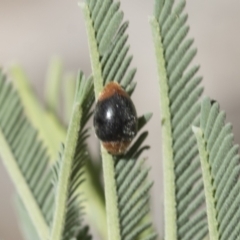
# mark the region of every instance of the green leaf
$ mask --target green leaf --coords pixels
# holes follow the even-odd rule
[[[24,208],[20,209],[22,215],[24,219],[30,218],[24,223],[24,229],[31,229],[31,235],[37,233],[39,239],[48,239],[49,232],[53,217],[55,192],[53,188],[52,181],[54,176],[48,165],[49,161],[46,151],[38,137],[36,130],[31,125],[25,115],[18,95],[10,82],[7,82],[5,77],[0,71],[0,152],[5,165],[15,186]],[[66,227],[63,235],[67,237],[60,239],[68,239],[76,235],[81,228],[81,222],[76,221],[76,218],[82,215],[80,211],[79,216],[74,215],[79,212],[80,207],[76,203],[77,198],[72,199],[75,195],[75,188],[72,188],[70,193],[68,207],[68,211],[66,211],[67,220],[69,219],[73,220],[73,216],[75,216],[75,221],[73,222],[66,221]],[[87,96],[84,94],[91,92],[87,97],[88,104],[84,104],[86,111],[83,113],[88,113],[90,107],[93,101],[93,90],[82,87],[80,90],[86,89],[86,92],[82,92],[82,96]],[[71,176],[76,187],[79,185],[77,180],[79,176],[78,171],[74,171]],[[86,136],[84,132],[78,136],[80,139],[85,140]],[[82,123],[86,124],[88,117],[82,118]],[[78,153],[85,151],[83,145],[80,152],[78,148]],[[78,155],[77,159],[82,159],[82,155]],[[79,95],[78,99],[82,99]],[[85,116],[90,116],[87,114]]]
[[[226,114],[222,111],[219,110],[219,106],[217,102],[212,102],[206,97],[202,102],[200,127],[194,127],[193,129],[198,142],[198,146],[201,160],[201,165],[203,173],[204,188],[206,197],[207,213],[210,239],[223,240],[237,239],[239,235],[239,222],[238,220],[240,216],[239,207],[240,198],[239,189],[239,176],[240,172],[239,163],[240,157],[238,152],[239,150],[239,146],[233,143],[232,125],[228,123],[225,123]]]
[[[56,191],[55,204],[55,209],[54,213],[50,239],[54,240],[67,239],[73,237],[79,224],[79,222],[81,215],[78,192],[76,191],[79,187],[83,180],[83,167],[85,162],[88,158],[88,155],[85,142],[88,137],[88,132],[84,128],[91,115],[90,110],[94,99],[93,92],[93,83],[91,78],[86,80],[81,72],[79,75],[71,120],[68,129],[65,145],[60,153],[59,159],[56,163],[54,172],[56,173],[55,186]]]
[[[116,161],[115,166],[115,176],[117,188],[118,203],[120,227],[121,235],[121,239],[138,239],[139,236],[147,230],[148,232],[144,239],[157,239],[157,234],[153,231],[151,220],[148,218],[146,222],[144,219],[149,211],[149,200],[150,196],[149,191],[153,184],[153,183],[147,180],[149,169],[143,166],[144,161],[140,161],[136,159],[132,158],[126,159],[122,158]]]
[[[63,67],[62,61],[58,58],[57,57],[53,58],[50,64],[47,76],[46,85],[46,91],[45,95],[46,103],[47,108],[54,114],[58,115],[59,106],[60,96],[60,90],[62,77]]]
[[[95,96],[98,96],[98,93],[102,91],[103,85],[111,81],[116,81],[120,83],[120,85],[126,89],[131,85],[137,69],[129,69],[132,58],[133,57],[128,55],[129,46],[127,44],[128,35],[125,33],[128,26],[128,22],[121,23],[123,14],[119,9],[120,5],[120,2],[115,2],[111,0],[102,0],[100,1],[87,1],[81,5],[83,9],[89,41],[89,47],[90,51],[95,90]],[[103,49],[105,50],[100,50],[100,46],[108,46]]]
[[[27,117],[31,122],[32,125],[37,129],[39,133],[39,137],[42,141],[50,157],[50,161],[53,162],[56,160],[60,142],[64,140],[66,133],[65,128],[61,125],[59,121],[53,114],[48,111],[44,109],[36,97],[29,83],[29,81],[24,71],[19,65],[15,65],[10,69],[11,77],[13,81],[13,84],[16,89],[17,90],[24,108],[25,113]],[[49,134],[50,131],[53,134]]]
[[[51,164],[56,161],[60,143],[64,141],[66,134],[66,129],[60,122],[56,115],[43,108],[41,104],[34,94],[30,86],[26,75],[21,67],[16,65],[11,68],[11,74],[13,79],[13,83],[17,90],[19,94],[24,107],[24,111],[29,119],[33,125],[39,132],[39,138],[42,140],[47,152],[50,156],[50,160]],[[97,175],[93,170],[93,166],[88,162],[85,175],[87,181],[81,187],[84,191],[88,200],[85,204],[87,216],[86,217],[93,225],[97,230],[104,240],[106,237],[106,216],[104,202],[103,190],[99,186],[95,184]],[[68,102],[68,111],[72,111],[73,101],[75,88],[70,90],[72,96],[68,97],[64,103]],[[63,89],[67,92],[67,88],[67,87]],[[100,217],[96,219],[96,214]],[[76,79],[73,84],[76,85]],[[70,81],[70,86],[73,83]],[[100,181],[99,178],[96,181]]]
[[[5,77],[0,71],[0,152],[5,166],[11,178],[22,201],[25,206],[33,225],[34,225],[40,239],[47,239],[49,232],[49,223],[50,225],[53,206],[53,199],[51,179],[51,171],[48,170],[48,157],[44,148],[38,138],[37,132],[31,125],[25,116],[23,110],[19,97],[15,90],[13,88],[11,83],[7,82]]]
[[[189,28],[186,23],[187,17],[183,12],[185,5],[185,1],[181,0],[175,4],[174,0],[165,1],[159,0],[155,0],[154,16],[150,20],[155,48],[157,66],[159,78],[160,94],[160,107],[162,119],[163,169],[164,179],[165,240],[171,240],[182,239],[186,240],[197,239],[202,240],[207,234],[207,229],[206,216],[204,208],[204,196],[202,178],[199,171],[200,163],[198,156],[197,145],[191,127],[193,124],[199,126],[199,116],[200,107],[199,98],[203,90],[199,85],[201,78],[196,76],[199,66],[189,66],[197,51],[192,48],[193,40],[186,38]]]
[[[133,56],[128,56],[129,47],[127,44],[127,34],[125,33],[128,26],[128,22],[123,22],[123,13],[119,10],[120,6],[120,2],[115,2],[111,0],[100,0],[102,1],[89,0],[81,4],[85,19],[88,38],[92,69],[94,81],[95,97],[97,99],[105,84],[111,81],[117,81],[130,95],[137,84],[132,81],[137,70],[129,68]],[[145,193],[147,198],[149,189],[152,183],[148,185],[147,190],[143,185],[146,181],[148,171],[142,167],[132,172],[128,171],[130,178],[137,177],[137,182],[133,181],[134,183],[128,191],[128,202],[134,206],[131,211],[125,212],[121,218],[122,211],[126,211],[125,207],[119,204],[123,196],[119,190],[122,191],[117,182],[118,175],[120,174],[123,164],[127,162],[135,162],[141,153],[149,147],[141,145],[146,136],[141,135],[122,159],[116,159],[107,153],[105,149],[101,146],[104,180],[106,205],[108,232],[108,238],[116,240],[125,239],[137,239],[145,230],[149,231],[147,239],[155,239],[156,235],[152,229],[152,223],[142,221],[149,211],[147,199],[143,198],[143,201],[135,199],[135,193],[140,195]],[[142,128],[150,116],[146,116],[139,119]],[[144,211],[139,211],[135,208],[134,203],[136,203],[136,207],[139,208],[138,203],[142,206],[144,205]]]

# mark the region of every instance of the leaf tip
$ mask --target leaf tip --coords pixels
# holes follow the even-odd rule
[[[201,130],[200,129],[199,127],[193,126],[192,125],[192,130],[194,133],[195,134],[199,134]]]

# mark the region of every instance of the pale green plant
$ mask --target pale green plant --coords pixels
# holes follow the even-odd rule
[[[148,178],[149,169],[145,164],[145,160],[141,156],[142,152],[150,148],[144,142],[149,132],[141,130],[153,116],[150,112],[138,118],[138,133],[128,151],[121,156],[112,156],[101,146],[102,171],[99,163],[95,163],[89,151],[87,141],[90,131],[86,126],[92,114],[94,101],[107,83],[116,80],[131,96],[136,86],[134,79],[136,69],[130,67],[132,59],[128,52],[127,35],[128,22],[123,21],[124,15],[120,8],[120,3],[112,0],[87,0],[80,3],[85,20],[92,70],[92,76],[86,77],[80,71],[75,82],[72,74],[64,75],[62,62],[57,58],[51,62],[46,81],[45,100],[45,108],[38,100],[32,90],[25,74],[20,66],[14,66],[10,71],[13,82],[7,81],[4,73],[0,70],[0,153],[7,170],[16,188],[16,208],[25,238],[29,240],[86,240],[92,238],[85,223],[85,218],[91,227],[95,227],[101,239],[120,240],[153,240],[159,238],[150,215],[150,190],[153,184]],[[225,123],[225,113],[220,111],[217,103],[206,98],[200,99],[203,89],[200,85],[201,77],[197,76],[199,66],[191,66],[191,62],[197,52],[192,46],[193,40],[187,38],[188,29],[187,16],[184,12],[185,0],[155,0],[154,13],[150,19],[156,56],[159,84],[162,137],[164,185],[164,194],[165,240],[218,240],[239,239],[240,234],[239,229],[239,161],[238,146],[233,144],[233,137],[231,125]],[[63,88],[64,117],[59,116],[60,89]],[[101,181],[101,174],[103,174],[104,193]],[[67,122],[67,128],[63,122]]]
[[[198,66],[188,66],[197,52],[192,47],[193,40],[186,37],[189,29],[186,23],[187,15],[183,13],[185,5],[185,1],[179,1],[175,6],[173,1],[159,1],[155,0],[155,14],[150,20],[155,48],[159,78],[160,92],[160,104],[162,116],[161,124],[162,128],[163,152],[164,192],[165,214],[165,240],[188,239],[202,239],[207,233],[207,227],[206,216],[204,208],[204,199],[203,185],[200,170],[200,162],[198,156],[198,152],[191,126],[199,124],[199,113],[200,107],[199,98],[203,90],[199,85],[201,81],[201,77],[195,76],[199,68]],[[201,206],[203,207],[199,212]]]

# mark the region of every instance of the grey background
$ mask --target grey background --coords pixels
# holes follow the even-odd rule
[[[44,0],[40,1],[20,0],[0,0],[0,65],[6,69],[15,62],[19,62],[25,68],[38,95],[42,100],[43,94],[43,82],[45,78],[47,66],[51,57],[57,54],[63,59],[66,70],[75,72],[80,68],[87,74],[91,73],[87,41],[82,12],[77,5],[77,1],[61,0]],[[236,0],[227,1],[219,0],[196,0],[187,2],[187,11],[189,15],[189,23],[191,27],[190,36],[195,38],[195,45],[199,49],[195,62],[201,65],[200,73],[204,76],[203,84],[205,88],[204,94],[210,96],[220,102],[222,108],[227,112],[228,120],[233,123],[236,142],[240,143],[240,116],[239,112],[240,104],[240,49],[239,45],[240,39],[239,29],[240,17],[240,1]],[[150,135],[147,141],[152,147],[144,156],[149,156],[148,163],[152,167],[151,176],[156,182],[153,189],[152,208],[156,226],[162,234],[163,230],[163,205],[161,140],[158,87],[153,47],[148,19],[152,12],[153,1],[133,0],[121,0],[126,19],[130,20],[129,35],[129,42],[131,46],[131,52],[134,56],[133,64],[138,70],[135,80],[138,80],[138,87],[132,96],[139,114],[151,111],[155,114],[148,127]],[[21,239],[12,204],[13,186],[0,161],[0,238],[6,240]]]

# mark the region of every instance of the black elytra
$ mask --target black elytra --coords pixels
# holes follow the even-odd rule
[[[135,107],[132,101],[125,91],[121,88],[119,84],[111,82],[105,88],[96,105],[94,113],[94,126],[96,134],[101,141],[106,142],[129,142],[133,139],[137,132],[137,115]]]

